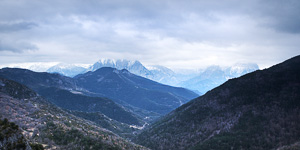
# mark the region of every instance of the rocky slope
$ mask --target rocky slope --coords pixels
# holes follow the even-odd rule
[[[0,149],[15,149],[28,150],[32,150],[32,149],[27,139],[23,136],[22,132],[16,124],[12,122],[9,122],[6,117],[5,119],[1,120],[0,121]]]
[[[146,148],[136,145],[123,139],[111,132],[98,126],[94,123],[78,117],[66,112],[44,100],[27,87],[13,81],[2,78],[0,78],[0,113],[2,117],[6,117],[9,121],[14,122],[23,130],[23,134],[30,142],[43,144],[46,149],[146,149]]]
[[[296,147],[300,137],[300,78],[300,55],[282,63],[261,71],[256,71],[235,79],[230,80],[216,88],[180,107],[146,129],[135,139],[136,142],[154,149],[213,149],[217,150],[226,149],[258,149],[256,150]]]

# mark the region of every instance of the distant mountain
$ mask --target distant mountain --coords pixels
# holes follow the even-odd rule
[[[153,76],[151,72],[138,61],[134,61],[122,59],[117,60],[111,59],[100,59],[99,61],[95,63],[90,67],[89,66],[88,71],[95,71],[103,67],[108,67],[115,68],[119,70],[125,69],[134,74],[144,77],[151,77]]]
[[[75,77],[77,85],[84,88],[93,93],[97,93],[98,95],[103,97],[107,97],[119,103],[126,103],[131,105],[135,107],[163,114],[167,113],[197,96],[194,92],[187,90],[183,88],[178,88],[165,85],[153,81],[136,75],[131,73],[125,69],[121,70],[116,69],[107,67],[103,67],[93,72],[88,72],[84,74],[79,75]]]
[[[0,142],[0,149],[32,149],[41,148],[41,143],[47,149],[96,149],[94,150],[102,149],[106,150],[117,149],[130,149],[141,150],[146,148],[132,143],[123,139],[111,132],[98,126],[92,122],[73,115],[64,111],[61,109],[51,104],[46,100],[36,95],[36,93],[25,86],[10,80],[0,78],[0,117],[5,117],[9,120],[0,120],[0,129],[1,133]],[[15,123],[7,123],[7,121],[13,122]]]
[[[229,67],[224,70],[226,75],[226,78],[229,79],[239,77],[246,74],[254,71],[259,69],[259,66],[257,64],[251,63],[238,63],[236,64],[232,65],[234,66]]]
[[[65,76],[72,77],[73,77],[81,73],[83,73],[88,69],[86,68],[81,65],[67,64],[61,63],[59,64],[58,64],[49,68],[48,70],[47,68],[47,72],[52,73],[58,73]]]
[[[217,66],[210,66],[204,70],[195,70],[183,69],[174,71],[166,67],[158,65],[149,66],[145,66],[140,62],[136,60],[116,59],[101,59],[92,65],[74,64],[69,64],[53,62],[51,63],[29,63],[10,65],[7,67],[12,67],[23,68],[38,72],[42,72],[57,73],[66,76],[71,77],[91,71],[95,71],[103,67],[108,67],[115,68],[119,70],[125,69],[134,74],[160,83],[178,87],[183,87],[191,90],[201,95],[223,83],[229,79],[239,77],[247,73],[249,73],[259,69],[257,64],[249,63],[238,63],[233,65],[229,67],[221,68]],[[203,73],[207,73],[207,72],[214,67],[218,67],[220,69],[219,74],[214,75],[212,78],[208,77],[203,78]],[[215,80],[214,77],[223,78],[221,79]]]
[[[176,85],[177,81],[176,77],[174,76],[177,74],[170,69],[166,67],[157,65],[153,65],[155,66],[147,66],[147,67],[151,72],[154,75],[150,77],[147,77],[150,79],[158,82],[161,83],[174,86]]]
[[[16,67],[16,66],[12,68],[22,68],[31,70],[37,72],[45,72],[51,67],[58,64],[57,62],[52,62],[48,63],[30,63],[32,64],[27,67],[25,65],[25,67],[21,65],[21,66]]]
[[[89,112],[100,112],[107,116],[117,120],[123,123],[138,125],[144,125],[138,118],[111,100],[106,98],[98,98],[81,95],[88,91],[81,88],[76,85],[76,81],[72,78],[66,77],[59,74],[53,74],[42,72],[42,73],[30,71],[31,70],[12,68],[5,68],[0,70],[0,77],[1,77],[16,81],[25,85],[31,88],[54,104],[65,109]]]
[[[202,93],[204,93],[220,85],[226,81],[226,75],[224,71],[218,66],[211,66],[209,67],[197,76],[186,81],[179,83],[180,86],[185,87],[191,89],[197,90]]]
[[[0,68],[7,68],[5,67],[14,68],[19,68],[26,69],[37,72],[46,72],[47,70],[48,69],[53,66],[59,64],[58,62],[34,62],[29,63],[20,63],[10,64],[4,65],[0,65]]]
[[[229,80],[216,88],[178,108],[147,128],[136,137],[135,141],[143,145],[153,149],[193,149],[202,150],[213,149],[217,150],[238,149],[282,149],[295,148],[299,146],[300,130],[300,70],[300,56],[298,56],[265,70],[252,72],[241,77]]]
[[[259,69],[257,64],[235,64],[234,66],[228,67],[224,69],[223,69],[219,66],[211,66],[207,68],[197,76],[192,78],[185,81],[180,82],[178,85],[182,87],[199,91],[201,93],[205,93],[210,90],[220,85],[225,82],[229,79],[239,77],[243,75],[254,71]]]
[[[111,59],[100,59],[100,60],[92,65],[88,70],[89,71],[95,71],[103,67],[108,67],[115,68],[119,70],[125,69],[132,73],[136,75],[141,76],[160,83],[175,86],[178,82],[175,75],[176,75],[172,70],[166,67],[158,65],[149,66],[145,66],[140,62],[136,60],[134,61],[121,59],[117,60]]]

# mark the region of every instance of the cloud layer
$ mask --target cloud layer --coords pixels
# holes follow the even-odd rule
[[[73,63],[92,63],[101,58],[112,58],[137,59],[146,64],[159,64],[174,68],[196,68],[214,64],[221,65],[228,65],[238,62],[255,62],[264,68],[296,55],[300,55],[300,1],[296,0],[283,1],[279,0],[253,0],[245,1],[233,0],[219,1],[215,0],[205,1],[176,1],[150,1],[130,0],[126,1],[116,0],[92,0],[88,1],[76,0],[48,0],[44,1],[36,0],[1,0],[0,5],[0,63],[4,64],[34,61],[43,62],[47,61]]]

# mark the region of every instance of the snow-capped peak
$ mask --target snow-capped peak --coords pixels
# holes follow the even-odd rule
[[[139,61],[135,60],[117,59],[119,60],[111,59],[101,59],[95,63],[90,67],[89,66],[88,71],[95,71],[103,67],[110,67],[115,68],[119,70],[126,69],[130,72],[134,74],[148,78],[153,74],[145,67]]]
[[[104,64],[108,64],[115,65],[116,64],[116,60],[114,59],[101,58],[100,60],[95,63]]]
[[[153,65],[149,66],[146,66],[147,69],[153,72],[157,72],[158,74],[158,72],[162,74],[175,75],[174,71],[173,71],[170,69],[166,67],[158,65]]]
[[[140,62],[135,60],[135,61],[123,59],[117,59],[119,60],[112,59],[108,59],[105,58],[101,59],[94,64],[89,68],[90,71],[94,71],[100,68],[105,67],[110,67],[115,68],[120,70],[123,69],[128,69],[135,65],[141,65],[141,63]]]

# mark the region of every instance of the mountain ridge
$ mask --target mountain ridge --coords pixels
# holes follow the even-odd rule
[[[83,87],[92,92],[101,94],[105,97],[117,100],[121,100],[125,102],[134,106],[140,107],[147,110],[156,112],[161,113],[165,113],[169,111],[173,108],[180,106],[181,102],[184,103],[198,95],[188,90],[182,88],[178,88],[165,85],[159,83],[136,75],[131,73],[127,69],[120,70],[113,68],[107,67],[103,67],[93,72],[89,72],[76,76],[75,76],[78,86]],[[165,112],[161,112],[162,109]]]

